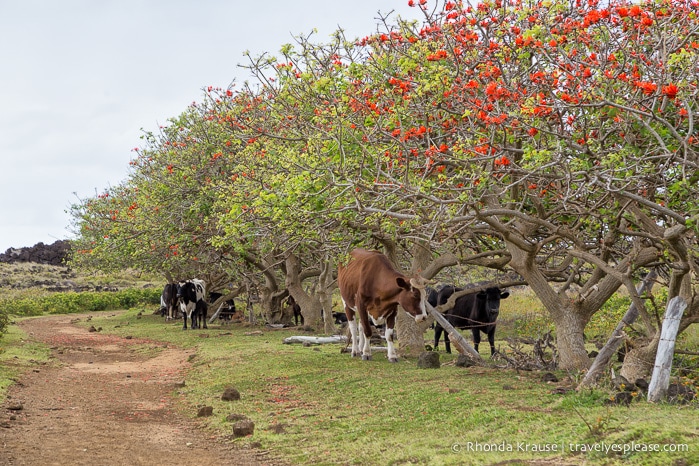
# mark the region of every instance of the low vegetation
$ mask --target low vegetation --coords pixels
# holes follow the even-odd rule
[[[131,270],[108,274],[93,274],[78,273],[65,267],[32,263],[0,263],[0,334],[6,330],[11,315],[15,317],[122,309],[126,309],[139,305],[151,305],[159,303],[161,288],[158,280]]]
[[[177,389],[184,414],[194,417],[199,406],[212,406],[214,415],[205,419],[206,427],[219,436],[231,434],[230,413],[249,417],[255,424],[255,435],[234,441],[242,446],[252,445],[269,450],[293,464],[482,464],[500,461],[527,461],[544,459],[561,464],[627,464],[666,464],[699,459],[697,448],[696,401],[686,405],[646,403],[642,393],[635,393],[629,407],[610,404],[611,386],[578,393],[573,390],[579,374],[554,370],[558,382],[545,382],[543,372],[497,368],[463,368],[455,366],[456,355],[440,354],[442,366],[438,369],[418,369],[414,358],[390,365],[380,352],[368,363],[340,354],[341,345],[305,346],[282,344],[283,338],[305,332],[300,329],[273,329],[239,323],[183,333],[180,322],[167,323],[155,314],[153,304],[136,304],[124,313],[95,315],[86,325],[102,327],[102,331],[127,336],[148,338],[196,349],[192,371],[188,374],[185,387]],[[503,303],[497,346],[507,355],[513,339],[532,340],[552,328],[528,291],[520,290]],[[0,384],[3,388],[25,367],[46,358],[47,350],[27,343],[13,325],[3,338],[4,352],[0,353],[5,381]],[[678,355],[684,371],[675,380],[687,385],[696,385],[697,357]],[[241,401],[223,402],[220,396],[227,387],[235,387],[242,394]],[[695,349],[699,340],[697,333],[686,332],[680,346]],[[656,446],[679,451],[647,452]],[[599,328],[615,325],[611,315],[608,324],[596,323]],[[425,342],[431,344],[432,333],[428,331]]]

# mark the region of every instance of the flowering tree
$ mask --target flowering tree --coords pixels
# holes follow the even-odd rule
[[[421,240],[435,248],[460,252],[460,262],[518,271],[535,291],[555,320],[562,367],[583,368],[589,364],[582,333],[591,316],[622,285],[642,307],[632,284],[639,268],[664,263],[693,265],[697,136],[693,121],[696,113],[697,21],[694,2],[611,3],[603,7],[594,2],[571,5],[557,1],[528,7],[520,3],[484,2],[472,7],[448,0],[441,11],[428,15],[426,2],[415,2],[427,12],[424,25],[401,23],[354,45],[338,42],[332,49],[320,49],[304,41],[301,54],[288,50],[282,63],[256,62],[258,76],[277,75],[276,85],[266,87],[280,107],[263,107],[286,115],[285,119],[264,118],[279,124],[304,147],[298,166],[324,180],[322,215],[378,238]],[[261,137],[279,135],[279,127],[247,127]],[[648,334],[655,333],[647,318]]]
[[[443,265],[469,264],[518,273],[527,281],[555,321],[562,368],[583,369],[589,364],[582,333],[591,316],[623,285],[641,311],[652,351],[655,328],[633,283],[647,267],[664,266],[670,271],[670,295],[690,296],[696,280],[697,187],[697,77],[699,70],[697,1],[575,2],[552,1],[526,5],[522,2],[486,1],[472,6],[447,0],[438,7],[421,0],[410,3],[425,12],[424,23],[384,21],[384,32],[351,42],[339,31],[332,42],[318,45],[303,37],[281,49],[281,59],[265,55],[249,62],[257,86],[245,85],[242,90],[208,89],[205,104],[191,109],[139,154],[131,180],[118,190],[119,214],[112,219],[112,200],[91,199],[76,211],[84,238],[97,244],[89,247],[108,256],[114,237],[138,260],[148,264],[148,247],[160,249],[160,257],[176,244],[179,256],[167,255],[167,267],[179,267],[184,244],[189,262],[202,263],[202,258],[254,258],[272,291],[280,276],[304,299],[298,278],[321,262],[327,278],[330,265],[356,244],[380,243],[397,259],[403,251],[413,251],[413,268],[436,274]],[[128,206],[137,199],[134,216],[148,204],[149,212],[129,222]],[[138,231],[154,239],[137,247],[132,239]],[[697,304],[692,302],[684,324],[697,320]],[[99,214],[87,211],[91,202],[99,206]]]

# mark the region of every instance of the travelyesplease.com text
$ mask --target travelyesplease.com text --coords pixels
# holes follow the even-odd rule
[[[535,443],[519,442],[511,443],[505,442],[493,443],[468,441],[461,443],[454,443],[451,450],[456,453],[463,452],[525,452],[554,453],[571,452],[576,453],[599,452],[619,454],[625,454],[643,452],[689,452],[689,444],[673,444],[639,443],[634,442],[626,443],[608,443],[604,442],[594,443]]]

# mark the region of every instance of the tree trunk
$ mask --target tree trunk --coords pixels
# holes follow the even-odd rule
[[[424,334],[430,324],[426,321],[419,324],[415,322],[414,318],[408,314],[399,306],[396,321],[396,331],[398,339],[398,347],[399,355],[404,356],[417,356],[425,350]],[[416,242],[413,247],[413,259],[409,275],[417,275],[429,265],[431,261],[431,252],[428,245],[422,242]]]
[[[333,276],[334,265],[327,254],[321,268],[321,273],[319,277],[319,283],[317,295],[318,299],[321,304],[323,310],[324,326],[324,333],[329,334],[334,334],[338,332],[333,318],[332,297],[333,291],[335,287]]]
[[[413,317],[408,314],[399,306],[396,321],[396,330],[398,342],[398,351],[400,356],[405,357],[417,357],[421,352],[425,351],[424,338],[424,331],[415,321]]]
[[[645,345],[636,347],[627,352],[621,369],[619,373],[631,383],[640,378],[647,378],[653,368],[659,341],[660,332],[656,332],[655,336]]]
[[[687,306],[686,302],[680,297],[670,299],[662,326],[661,334],[652,376],[648,391],[648,401],[653,402],[662,400],[666,395],[669,384],[676,337],[678,332],[683,313]]]
[[[285,312],[282,306],[282,302],[288,295],[287,291],[273,293],[268,286],[260,286],[260,304],[267,323],[272,324],[291,324],[293,320],[293,313]]]
[[[581,370],[586,369],[590,366],[591,362],[584,344],[584,330],[588,320],[577,313],[573,312],[573,309],[564,309],[557,318],[554,315],[554,321],[556,329],[557,343],[560,358],[559,363],[559,369]]]
[[[577,388],[578,390],[595,384],[608,365],[611,359],[618,349],[622,341],[624,328],[632,324],[637,318],[639,311],[635,304],[632,303],[620,322],[617,326],[608,340],[595,359],[587,373]],[[657,272],[654,268],[646,276],[637,288],[637,293],[639,296],[650,293],[657,277]]]
[[[322,308],[321,302],[315,297],[308,294],[302,287],[300,272],[300,263],[295,255],[290,253],[286,259],[286,276],[285,283],[289,293],[300,307],[302,315],[304,319],[304,324],[318,329],[322,324],[321,312]],[[293,319],[293,313],[291,315]]]

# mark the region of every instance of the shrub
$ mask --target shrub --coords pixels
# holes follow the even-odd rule
[[[32,316],[44,314],[58,314],[121,309],[127,309],[139,305],[154,305],[159,303],[160,297],[160,291],[153,288],[147,289],[130,289],[114,292],[57,292],[48,294],[36,293],[29,295],[17,295],[0,298],[0,315],[6,319],[8,315],[27,316]]]

